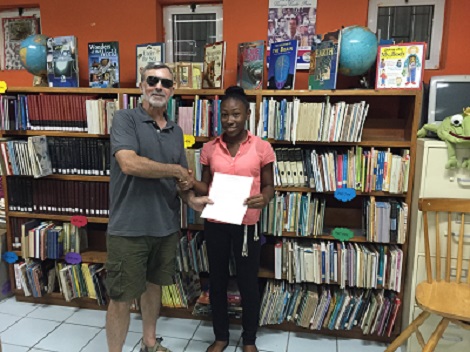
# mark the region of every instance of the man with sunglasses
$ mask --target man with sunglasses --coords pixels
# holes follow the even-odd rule
[[[196,197],[191,189],[193,181],[187,169],[187,162],[183,146],[183,133],[179,126],[166,118],[167,102],[173,94],[173,74],[168,66],[161,64],[149,64],[144,68],[140,87],[142,94],[142,104],[136,109],[120,110],[115,114],[111,132],[110,216],[107,234],[107,261],[105,265],[107,272],[106,285],[110,299],[106,321],[106,329],[109,352],[122,352],[130,321],[130,303],[140,298],[143,328],[143,337],[141,345],[141,352],[170,352],[161,345],[161,339],[156,339],[156,325],[161,303],[161,286],[173,284],[177,243],[179,239],[180,221],[180,201],[178,195],[191,207],[200,211],[210,200],[206,197]]]

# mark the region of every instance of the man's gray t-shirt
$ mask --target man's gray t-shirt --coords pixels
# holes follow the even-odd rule
[[[110,188],[110,215],[108,229],[109,235],[126,236],[155,236],[160,237],[170,235],[180,229],[180,202],[177,192],[175,178],[164,178],[154,179],[137,177],[124,174],[114,156],[118,150],[133,150],[138,155],[161,163],[178,164],[187,169],[187,163],[184,150],[183,133],[180,127],[171,121],[167,121],[166,127],[160,130],[153,120],[141,106],[135,109],[117,111],[113,119],[111,133],[111,165]]]

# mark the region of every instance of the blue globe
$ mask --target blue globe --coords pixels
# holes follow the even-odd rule
[[[20,61],[23,67],[29,72],[34,75],[39,76],[47,74],[47,36],[41,34],[29,36],[21,42],[19,51],[20,57]]]
[[[342,30],[340,49],[339,72],[347,76],[355,76],[363,74],[372,66],[376,59],[378,46],[377,39],[374,33],[365,27],[359,26],[350,26],[352,27],[347,27]]]

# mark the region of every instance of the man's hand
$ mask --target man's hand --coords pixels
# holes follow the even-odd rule
[[[207,196],[201,196],[199,197],[193,196],[188,199],[188,205],[193,209],[196,211],[200,211],[199,212],[203,210],[206,204],[213,204],[213,201]]]
[[[192,170],[190,169],[187,170],[188,177],[186,179],[180,178],[182,179],[177,179],[177,184],[178,188],[182,191],[187,191],[193,188],[195,183],[194,175]]]
[[[246,205],[249,207],[247,208],[261,209],[265,207],[269,202],[266,197],[262,194],[261,193],[250,197],[245,200],[244,205]]]

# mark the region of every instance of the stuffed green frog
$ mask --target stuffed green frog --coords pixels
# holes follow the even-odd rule
[[[467,107],[462,114],[458,114],[446,117],[440,125],[430,124],[426,124],[417,132],[417,137],[426,137],[426,131],[430,131],[436,133],[441,140],[445,141],[448,148],[448,160],[446,164],[446,169],[453,168],[458,168],[460,165],[456,157],[456,152],[455,145],[458,144],[468,145],[470,148],[470,107]],[[466,159],[462,164],[462,168],[470,169],[470,160]]]

